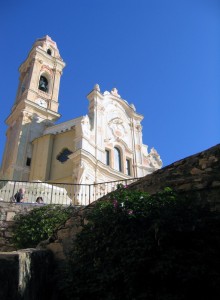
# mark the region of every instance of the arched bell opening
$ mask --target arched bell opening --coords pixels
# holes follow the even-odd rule
[[[52,53],[51,49],[48,49],[47,52],[47,54],[52,55]]]
[[[49,89],[49,83],[47,78],[43,75],[41,75],[40,78],[39,83],[39,87],[38,85],[39,90],[43,91],[44,92],[48,93]]]

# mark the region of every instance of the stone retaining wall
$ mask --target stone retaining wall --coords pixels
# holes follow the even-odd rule
[[[12,227],[14,222],[13,219],[15,215],[20,214],[26,213],[36,207],[36,205],[34,204],[16,203],[12,203],[0,201],[0,251],[4,252],[17,250],[11,245],[12,231]]]
[[[189,194],[193,196],[202,203],[206,203],[209,202],[213,210],[220,210],[220,144],[199,153],[183,159],[144,177],[138,181],[130,185],[129,188],[132,189],[144,191],[153,194],[167,187],[169,187],[179,193]]]

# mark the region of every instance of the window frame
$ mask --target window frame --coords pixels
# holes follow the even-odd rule
[[[122,156],[121,151],[116,145],[114,148],[114,169],[120,172],[122,172]]]
[[[126,163],[125,167],[126,171],[126,175],[131,176],[131,159],[130,158],[126,158]]]
[[[105,149],[105,163],[107,166],[111,166],[111,157],[110,159],[111,155],[110,156],[111,153],[109,149]]]

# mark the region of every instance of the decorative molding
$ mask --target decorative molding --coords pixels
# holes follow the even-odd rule
[[[122,97],[118,94],[118,90],[115,88],[114,88],[111,90],[111,94],[119,98],[120,98]]]
[[[161,160],[159,155],[155,148],[152,148],[150,152],[147,156],[144,156],[144,159],[146,163],[147,163],[149,167],[153,168],[155,170],[160,169],[162,166],[162,160]]]
[[[105,111],[105,107],[99,104],[96,104],[97,109],[98,111],[103,113]]]
[[[43,74],[41,72],[45,71],[49,72],[52,77],[53,77],[54,72],[53,74],[52,69],[44,64],[41,68],[41,69],[40,73]]]
[[[119,139],[118,138],[122,139],[125,135],[127,133],[124,126],[123,121],[121,118],[117,117],[112,119],[108,122],[108,127],[110,128],[111,132],[115,139]]]
[[[142,127],[140,123],[135,126],[136,131],[141,132],[142,132]]]
[[[90,136],[90,132],[91,134],[90,129],[91,128],[90,121],[88,115],[87,115],[83,117],[81,121],[81,123],[82,133],[87,136]]]
[[[136,150],[140,151],[142,147],[140,147],[142,146],[138,144],[135,146]]]

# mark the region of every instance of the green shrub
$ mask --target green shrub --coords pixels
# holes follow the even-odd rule
[[[65,222],[70,216],[73,210],[73,207],[64,207],[56,205],[57,206],[51,205],[45,205],[47,206],[37,207],[27,213],[16,215],[14,219],[15,221],[13,228],[13,237],[12,239],[14,244],[17,249],[25,248],[36,247],[39,242],[44,240],[51,236],[55,228]]]
[[[89,222],[78,236],[75,242],[75,247],[69,260],[67,273],[62,283],[63,290],[62,299],[79,299],[134,300],[138,299],[159,300],[219,299],[220,295],[220,262],[219,258],[220,244],[220,218],[219,213],[209,211],[208,207],[203,207],[192,199],[175,195],[169,188],[153,196],[119,187],[117,191],[113,193],[108,201],[99,201],[87,216]]]

